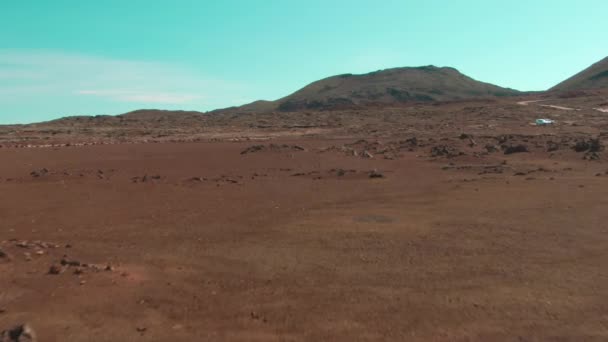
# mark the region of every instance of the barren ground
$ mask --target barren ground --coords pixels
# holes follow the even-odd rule
[[[215,126],[178,135],[177,142],[158,137],[158,143],[145,143],[135,134],[117,142],[106,129],[102,135],[115,144],[76,146],[78,141],[90,141],[101,128],[85,136],[75,128],[56,127],[55,138],[45,139],[41,129],[9,128],[0,149],[0,248],[7,256],[0,255],[0,330],[30,321],[42,341],[368,341],[377,340],[414,341],[555,341],[608,340],[608,210],[608,165],[603,147],[608,120],[596,107],[606,98],[553,100],[519,106],[516,101],[335,114],[340,123],[286,128],[265,116],[266,126],[258,129],[247,120],[240,126]],[[558,120],[554,127],[538,127],[528,124],[539,116]],[[72,146],[22,148],[33,141],[33,145],[68,143]],[[303,114],[293,116],[314,121],[329,114]],[[582,108],[578,111],[565,111],[541,105]],[[522,144],[529,152],[509,153]]]

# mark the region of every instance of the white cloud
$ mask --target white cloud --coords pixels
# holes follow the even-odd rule
[[[168,105],[178,105],[187,104],[190,108],[211,109],[234,103],[235,98],[242,96],[244,85],[206,77],[199,70],[173,64],[149,61],[118,59],[45,50],[26,50],[0,49],[0,104],[4,101],[27,101],[48,99],[52,97],[71,98],[80,101],[101,101],[125,103]]]

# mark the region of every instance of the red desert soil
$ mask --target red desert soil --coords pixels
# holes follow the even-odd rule
[[[0,148],[0,330],[29,321],[41,341],[353,341],[392,340],[397,341],[608,340],[608,291],[608,205],[607,166],[600,148],[591,139],[598,126],[532,127],[526,124],[512,129],[525,135],[500,136],[460,135],[456,131],[432,138],[434,131],[422,132],[416,141],[372,138],[357,142],[359,136],[334,139],[328,136],[279,138],[264,142],[172,142],[38,148]],[[530,152],[504,154],[512,149],[522,143]]]

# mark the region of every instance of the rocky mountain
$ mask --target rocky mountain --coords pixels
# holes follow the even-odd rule
[[[608,56],[602,60],[594,64],[588,68],[550,89],[553,91],[571,91],[593,89],[608,88]]]
[[[461,73],[457,69],[446,67],[425,66],[423,67],[408,67],[388,69],[360,75],[346,74],[329,77],[312,83],[290,95],[276,101],[258,101],[244,106],[225,109],[234,112],[285,111],[335,109],[369,105],[386,105],[402,103],[413,103],[445,101],[454,101],[481,98],[489,98],[518,95],[518,91],[475,80]]]

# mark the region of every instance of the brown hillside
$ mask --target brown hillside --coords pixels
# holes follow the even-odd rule
[[[594,64],[588,68],[550,89],[552,90],[557,91],[570,91],[588,89],[608,88],[608,56],[602,60]]]

